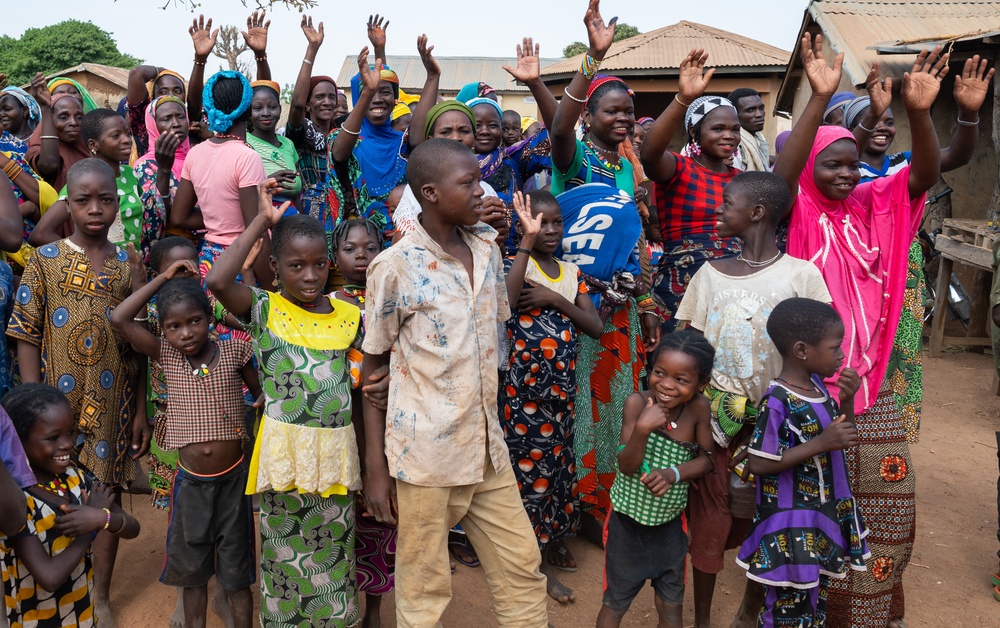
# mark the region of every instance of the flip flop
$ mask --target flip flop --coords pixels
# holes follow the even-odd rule
[[[996,586],[994,586],[993,591],[993,597],[998,601],[1000,601],[1000,585]]]
[[[547,564],[558,570],[568,573],[574,573],[578,571],[579,567],[577,566],[572,566],[558,565],[549,560]],[[556,553],[561,557],[565,559],[570,552],[564,543],[558,546],[558,548],[554,548]]]
[[[992,574],[992,582],[993,586],[1000,586],[1000,573],[996,572]]]
[[[467,538],[463,535],[458,535],[450,534],[448,542],[449,553],[458,563],[471,568],[479,567],[481,563],[478,558],[469,558],[469,552],[470,545]],[[464,554],[459,554],[464,551]]]

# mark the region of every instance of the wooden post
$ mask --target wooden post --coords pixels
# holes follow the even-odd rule
[[[995,147],[1000,147],[1000,73],[994,74],[993,85],[994,92],[992,106],[992,139]],[[988,214],[988,218],[995,226],[1000,224],[1000,159],[998,159],[998,174],[995,179],[993,193],[991,197]],[[1000,59],[1000,53],[994,55],[994,68]]]
[[[948,319],[948,293],[950,286],[950,278],[953,267],[953,261],[941,255],[939,260],[933,316],[931,324],[930,347],[930,357],[940,357],[945,325]]]

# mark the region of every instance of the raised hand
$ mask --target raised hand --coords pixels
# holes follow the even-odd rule
[[[386,31],[390,22],[385,18],[377,14],[373,16],[370,14],[367,24],[367,32],[368,38],[374,49],[378,50],[384,48],[386,41]]]
[[[286,201],[280,207],[275,207],[273,201],[274,195],[283,192],[283,189],[274,178],[269,178],[258,185],[258,215],[264,217],[268,222],[270,226],[275,225],[283,216],[285,212],[291,204],[291,201]]]
[[[692,49],[681,63],[679,67],[678,84],[678,90],[679,98],[685,103],[689,104],[695,99],[703,95],[715,71],[714,67],[705,71],[708,54],[702,49]]]
[[[590,0],[584,19],[588,34],[589,46],[589,53],[598,60],[602,60],[613,42],[616,23],[618,18],[614,16],[606,25],[601,15],[599,8],[599,0]]]
[[[196,57],[207,57],[212,51],[215,46],[219,30],[212,31],[212,19],[205,20],[204,15],[199,15],[199,18],[193,20],[189,33],[193,41]]]
[[[517,68],[512,68],[506,64],[502,68],[509,73],[513,78],[523,83],[540,78],[539,45],[534,43],[531,37],[524,37],[521,44],[516,46],[517,56]]]
[[[908,111],[928,111],[939,93],[941,80],[946,76],[949,70],[948,63],[950,53],[941,54],[943,46],[939,45],[932,51],[921,51],[915,60],[911,72],[904,73],[901,94],[905,105]]]
[[[877,120],[891,105],[892,95],[891,91],[892,81],[892,77],[886,77],[882,82],[880,78],[878,62],[874,61],[871,69],[866,80],[866,88],[871,101],[871,112],[873,117]]]
[[[176,278],[195,277],[199,277],[199,270],[196,264],[190,259],[176,261],[170,265],[164,274],[168,280]]]
[[[371,68],[368,63],[369,48],[366,45],[362,50],[358,57],[358,65],[362,83],[364,89],[369,90],[369,93],[373,93],[378,88],[381,72],[383,68],[383,59],[376,59],[375,68]]]
[[[44,74],[38,71],[31,81],[30,90],[38,103],[43,108],[51,106],[51,95],[48,89]]]
[[[309,16],[303,15],[300,26],[310,46],[318,49],[322,44],[325,38],[323,22],[318,22],[318,28],[314,28],[312,18]]]
[[[988,63],[987,59],[980,59],[980,55],[975,55],[970,59],[966,60],[961,74],[955,77],[954,96],[955,101],[959,108],[967,113],[978,112],[984,101],[991,81],[995,72],[995,68],[987,69]]]
[[[427,76],[440,76],[441,72],[439,65],[432,55],[434,46],[427,46],[428,39],[425,33],[417,38],[417,46],[419,54]]]
[[[830,67],[823,53],[823,35],[817,34],[814,42],[811,34],[806,33],[801,40],[800,48],[803,67],[813,93],[819,96],[830,97],[836,90],[840,81],[844,56],[843,52],[838,54],[834,60],[833,66]]]
[[[271,22],[268,19],[265,23],[266,12],[262,10],[256,11],[247,18],[247,30],[241,33],[249,49],[254,53],[255,57],[260,57],[264,55],[266,51],[268,31]]]
[[[514,193],[513,200],[513,207],[519,222],[523,228],[522,241],[527,240],[533,245],[535,238],[541,229],[542,215],[532,216],[530,197],[519,191]]]
[[[259,255],[263,248],[263,239],[261,238],[255,241],[242,265],[241,274],[244,275],[248,272],[252,272],[254,264],[255,264]]]

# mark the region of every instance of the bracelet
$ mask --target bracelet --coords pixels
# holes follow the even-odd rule
[[[311,65],[314,63],[312,61],[306,58],[303,58],[303,63]]]
[[[575,102],[583,104],[587,104],[587,99],[580,99],[575,97],[569,92],[568,89],[564,89],[564,96]]]
[[[962,126],[973,127],[978,125],[980,121],[979,117],[973,122],[969,122],[962,120],[960,116],[957,117],[957,123]]]
[[[588,79],[594,79],[601,64],[600,60],[595,59],[588,54],[585,54],[584,58],[581,63],[580,72],[582,74]]]
[[[346,126],[341,126],[340,129],[341,130],[353,136],[359,136],[360,134],[360,130],[356,132],[354,131],[349,130]]]
[[[15,161],[11,160],[3,169],[4,174],[12,181],[24,172],[20,167]]]
[[[520,253],[522,252],[530,256],[531,252],[531,250],[525,248],[519,247],[515,251]]]
[[[625,444],[620,444],[617,450],[617,454],[618,452],[619,454],[625,449],[627,445]]]
[[[50,139],[59,140],[58,136],[54,135],[41,135],[40,138],[41,140]]]
[[[110,524],[111,516],[111,511],[107,508],[103,508],[106,514],[106,522],[103,528],[105,530],[107,530]]]
[[[675,466],[671,466],[667,468],[670,470],[674,473],[675,478],[673,484],[678,484],[680,481],[680,476],[681,478],[678,468]]]
[[[867,129],[869,128],[863,126],[862,122],[858,122],[857,126],[862,130],[868,133],[874,133],[875,129]]]
[[[133,320],[135,322],[147,322],[149,321],[149,317],[148,312],[145,316],[141,317],[134,317]]]
[[[681,100],[679,98],[677,94],[675,94],[674,99],[677,103],[681,105],[682,107],[687,108],[691,105],[687,103],[685,103]]]
[[[267,57],[266,52],[265,54],[259,57],[256,56],[254,57],[256,62],[263,62],[267,60]]]
[[[652,293],[649,292],[645,293],[635,297],[636,301],[639,302],[643,302],[647,300],[652,298],[651,294]]]
[[[195,58],[194,63],[194,65],[199,66],[205,66],[207,62],[203,61],[198,61],[197,58]]]

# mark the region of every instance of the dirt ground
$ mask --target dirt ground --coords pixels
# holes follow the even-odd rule
[[[1000,626],[1000,604],[991,597],[990,574],[997,569],[997,511],[993,504],[998,471],[995,431],[1000,430],[1000,398],[991,396],[992,356],[959,353],[925,361],[925,395],[921,443],[911,448],[918,479],[917,538],[913,558],[905,577],[908,624],[914,628],[944,626]],[[148,506],[146,496],[132,496],[131,509],[143,524],[140,539],[123,543],[113,584],[112,600],[120,627],[166,626],[175,601],[174,590],[156,582],[162,563],[166,516]],[[564,605],[549,601],[550,621],[556,627],[592,626],[600,607],[603,559],[600,549],[577,539],[569,544],[582,568],[577,573],[566,575],[563,582],[576,590],[576,602]],[[443,619],[444,626],[487,628],[494,625],[491,600],[482,570],[459,566],[454,578],[454,598]],[[729,557],[730,563],[719,577],[713,610],[714,626],[728,627],[741,598],[745,578]],[[621,625],[629,627],[657,625],[652,590],[647,588],[637,599]],[[383,605],[383,626],[396,626],[391,594]],[[685,604],[685,625],[694,623],[690,577]],[[210,616],[208,626],[223,626],[217,617]]]

